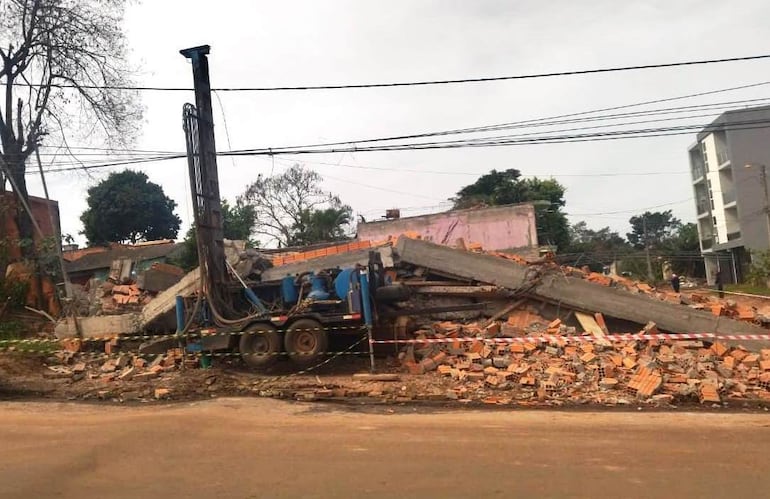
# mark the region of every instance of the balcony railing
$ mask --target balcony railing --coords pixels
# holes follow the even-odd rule
[[[701,166],[693,166],[692,169],[692,175],[693,181],[697,180],[705,176],[705,169]]]
[[[708,212],[709,207],[709,203],[707,199],[702,199],[697,202],[696,206],[697,210],[697,214],[700,215]]]
[[[723,203],[726,205],[736,201],[736,194],[734,190],[730,190],[732,191],[724,192],[722,196],[723,200]]]
[[[721,165],[725,163],[730,160],[729,159],[728,154],[726,150],[719,150],[718,149],[717,154],[718,165]]]
[[[701,239],[701,248],[705,250],[705,249],[709,249],[713,247],[714,243],[714,239],[712,238],[709,238],[705,239]]]

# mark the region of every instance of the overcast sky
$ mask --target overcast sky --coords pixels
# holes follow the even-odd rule
[[[763,1],[547,1],[360,1],[147,0],[129,8],[125,24],[133,62],[139,70],[136,84],[158,86],[192,86],[191,68],[178,49],[204,44],[211,45],[210,64],[213,87],[271,86],[428,80],[509,75],[750,55],[768,52],[770,3]],[[316,155],[300,157],[218,159],[222,197],[233,200],[259,174],[279,173],[298,160],[325,176],[324,186],[369,219],[383,215],[386,208],[400,207],[405,216],[435,211],[460,188],[491,169],[518,168],[523,174],[557,178],[567,189],[566,199],[571,221],[586,220],[594,229],[608,225],[625,235],[629,216],[660,204],[686,222],[695,219],[686,149],[695,140],[693,134],[667,137],[511,147]],[[589,110],[748,84],[770,80],[770,60],[518,81],[418,87],[294,92],[222,93],[213,100],[218,150],[292,145],[349,140],[494,124]],[[137,149],[183,151],[182,104],[193,100],[192,93],[142,92],[145,118]],[[85,208],[86,189],[119,168],[49,175],[51,196],[59,200],[63,233],[75,234],[83,230],[78,217]],[[191,220],[186,161],[173,160],[140,167],[176,201],[185,231]],[[683,105],[767,97],[768,86],[666,104]],[[38,180],[30,178],[31,194],[42,193]],[[625,175],[602,177],[580,175],[611,172]],[[694,122],[708,123],[712,118],[698,118]]]

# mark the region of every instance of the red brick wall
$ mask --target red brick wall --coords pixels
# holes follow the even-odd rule
[[[43,198],[31,196],[29,202],[33,215],[45,237],[54,237],[57,231],[53,228],[59,229],[60,225],[58,205],[56,201],[48,201]],[[0,193],[0,237],[8,239],[12,241],[17,241],[19,234],[15,219],[17,205],[17,201],[13,192]],[[17,259],[21,257],[18,245],[14,245],[10,247],[9,256],[11,260]],[[40,238],[35,230],[35,241],[39,244]],[[49,205],[53,215],[53,226],[49,210]]]

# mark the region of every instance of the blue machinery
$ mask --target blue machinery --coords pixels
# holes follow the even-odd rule
[[[359,274],[359,280],[361,287],[361,295],[363,298],[363,308],[364,320],[366,327],[369,347],[370,361],[370,371],[373,373],[375,369],[373,343],[373,333],[372,329],[373,321],[369,285],[369,275],[368,270],[364,270],[362,269]]]
[[[333,281],[333,291],[337,298],[346,302],[348,313],[361,313],[368,337],[371,371],[374,371],[373,333],[374,313],[372,304],[369,269],[365,268],[348,268],[340,271]],[[310,289],[306,298],[313,300],[328,300],[332,295],[327,288],[328,276],[309,273],[300,277],[287,276],[280,283],[281,296],[285,304],[296,304],[300,299],[300,290],[304,282],[310,284]],[[177,333],[181,334],[185,327],[185,312],[184,301],[181,296],[176,296],[176,311]],[[244,288],[244,292],[248,301],[265,311],[264,306],[254,292],[239,278]]]

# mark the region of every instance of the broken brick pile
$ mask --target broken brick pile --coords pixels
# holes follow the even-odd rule
[[[136,284],[121,285],[117,285],[107,282],[101,285],[102,294],[101,299],[101,309],[103,313],[109,314],[117,312],[138,311],[151,300],[151,297],[141,291]]]
[[[770,349],[753,352],[741,346],[731,347],[719,342],[711,344],[699,341],[646,340],[613,342],[599,338],[584,342],[568,342],[558,336],[547,342],[538,341],[504,344],[476,341],[452,341],[464,337],[477,337],[480,328],[477,324],[465,325],[439,322],[429,331],[417,332],[416,339],[441,338],[448,340],[444,343],[410,345],[402,350],[399,357],[405,370],[412,374],[435,373],[452,379],[453,399],[485,399],[502,403],[529,400],[542,402],[619,404],[645,401],[665,404],[690,400],[717,404],[730,400],[770,400]],[[575,329],[561,324],[557,319],[542,332],[552,335],[575,335]]]
[[[78,340],[71,339],[66,341],[64,350],[56,352],[57,359],[61,364],[47,367],[43,375],[47,378],[54,379],[67,379],[73,382],[85,380],[94,380],[104,384],[104,393],[112,393],[112,385],[124,382],[139,382],[155,380],[164,374],[176,371],[186,362],[188,367],[197,367],[199,361],[195,356],[185,359],[182,349],[177,348],[169,350],[166,354],[161,354],[149,356],[142,356],[130,353],[111,352],[110,348],[114,348],[114,341],[106,344],[105,354],[94,354],[79,351]],[[170,394],[170,390],[161,387],[154,390],[155,399],[167,398]]]

